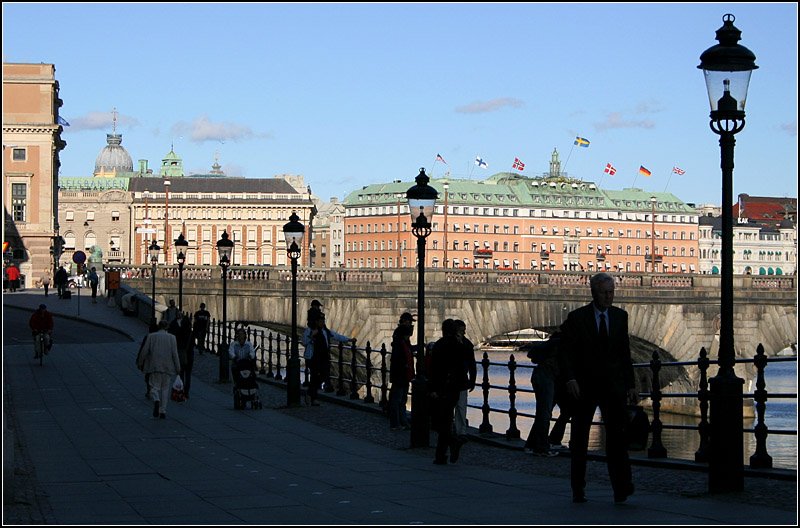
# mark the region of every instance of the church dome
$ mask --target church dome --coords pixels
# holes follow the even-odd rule
[[[112,173],[133,172],[133,163],[131,157],[124,147],[121,146],[122,138],[122,134],[107,134],[107,145],[101,151],[96,159],[95,168],[95,174],[104,173]]]

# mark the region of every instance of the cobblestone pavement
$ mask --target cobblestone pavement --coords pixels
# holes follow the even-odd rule
[[[322,395],[322,406],[292,408],[286,407],[286,395],[284,386],[261,381],[261,402],[264,406],[347,434],[395,449],[405,450],[433,460],[433,447],[410,449],[408,431],[390,431],[386,417],[377,411],[377,405],[370,411],[353,408],[348,400],[331,395]],[[569,456],[549,458],[534,457],[519,450],[492,445],[474,439],[464,446],[458,463],[525,473],[535,479],[537,475],[562,477],[568,487]],[[38,491],[35,472],[25,452],[23,438],[15,443],[14,494],[8,497],[4,492],[3,523],[13,525],[48,524],[48,500]],[[657,468],[633,465],[633,477],[637,490],[664,492],[690,497],[700,497],[707,495],[708,473],[681,469]],[[745,477],[745,488],[742,492],[719,494],[715,499],[745,504],[766,505],[786,511],[797,511],[797,482],[759,477]],[[231,384],[218,384],[219,362],[217,355],[196,355],[193,377],[220,391],[231,392]],[[586,480],[609,486],[605,463],[599,461],[589,461]],[[13,416],[7,416],[10,427],[14,427]],[[4,450],[13,447],[4,445]],[[342,403],[334,403],[338,398]]]
[[[331,395],[318,407],[287,408],[285,387],[277,382],[261,381],[261,400],[265,408],[271,408],[337,431],[392,448],[406,450],[433,459],[434,447],[410,449],[409,431],[390,431],[387,417],[377,411],[378,406],[374,405],[374,411],[353,409],[347,400]],[[568,487],[570,460],[568,456],[551,457],[536,457],[520,450],[491,445],[478,441],[470,441],[462,449],[458,464],[480,465],[492,468],[527,473],[533,478],[537,475],[563,477]],[[632,469],[635,486],[639,490],[666,492],[689,497],[700,497],[708,494],[708,476],[706,472],[634,465]],[[767,505],[787,511],[797,511],[797,482],[759,477],[745,477],[745,491],[722,494],[716,498],[733,502],[757,505]],[[223,391],[231,391],[230,384],[219,384],[219,356],[204,354],[196,356],[193,377],[202,380]],[[587,481],[610,486],[605,461],[589,461],[587,469]],[[338,399],[343,403],[332,403]],[[436,439],[433,435],[431,447]]]

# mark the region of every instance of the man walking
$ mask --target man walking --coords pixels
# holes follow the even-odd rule
[[[199,309],[194,314],[194,319],[192,333],[194,345],[197,347],[199,355],[203,353],[205,349],[205,342],[211,319],[211,314],[206,308],[205,303],[201,303]]]
[[[54,278],[54,282],[57,289],[58,298],[63,298],[65,292],[68,288],[67,281],[68,283],[68,274],[64,266],[60,266],[56,272]]]
[[[570,312],[563,326],[562,342],[564,346],[564,376],[567,392],[574,402],[570,445],[571,457],[571,482],[573,502],[582,503],[587,501],[585,494],[587,455],[590,429],[594,413],[599,405],[605,430],[607,465],[616,503],[623,503],[634,491],[626,442],[626,402],[636,402],[638,396],[635,386],[628,330],[628,313],[613,305],[615,285],[613,276],[600,272],[591,277],[590,284],[593,301],[589,304]]]
[[[149,374],[151,398],[154,402],[153,417],[165,419],[167,406],[170,396],[174,376],[180,371],[181,367],[175,336],[167,332],[169,324],[163,320],[158,325],[158,331],[148,335],[142,349],[143,373]]]

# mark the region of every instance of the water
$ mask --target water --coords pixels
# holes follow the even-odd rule
[[[767,441],[767,451],[773,460],[773,467],[797,470],[797,436],[773,433],[779,430],[797,430],[797,398],[779,399],[769,396],[765,411],[765,422],[770,432]],[[770,362],[765,370],[766,389],[769,394],[797,392],[797,361]],[[664,428],[661,437],[669,458],[694,460],[694,455],[699,446],[699,433],[695,430],[677,430]],[[516,425],[522,439],[526,439],[530,430],[535,412],[535,395],[527,392],[517,392],[515,404],[518,413],[529,413],[532,417],[517,416]],[[483,373],[480,363],[482,352],[476,352],[478,363],[478,376],[476,389],[469,394],[469,404],[479,408],[469,407],[467,414],[470,426],[478,427],[483,419],[480,407],[483,403],[483,395],[480,385]],[[489,380],[491,384],[504,387],[509,384],[509,371],[505,365],[510,357],[508,351],[488,353],[490,361],[505,364],[501,366],[491,365],[489,369]],[[530,363],[524,355],[514,354],[519,364],[514,377],[518,390],[531,389],[530,376],[531,372]],[[663,425],[697,426],[699,417],[661,413],[660,417]],[[489,394],[489,404],[494,409],[509,409],[508,392],[503,388],[492,388]],[[489,419],[495,433],[504,434],[509,427],[509,417],[505,413],[491,412]],[[756,441],[753,433],[744,433],[744,464],[749,465],[749,460],[756,448]],[[601,429],[593,426],[589,449],[603,449]],[[751,431],[756,423],[755,419],[745,417],[744,428]],[[568,445],[570,430],[569,425],[562,444]],[[557,406],[553,414],[554,419],[559,415]],[[599,410],[594,421],[600,421]],[[646,455],[646,450],[633,453]],[[651,410],[646,409],[652,420]],[[652,440],[650,436],[648,448]]]

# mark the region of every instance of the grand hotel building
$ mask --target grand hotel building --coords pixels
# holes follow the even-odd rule
[[[440,193],[426,248],[426,266],[447,268],[651,272],[654,259],[656,272],[697,273],[699,211],[670,193],[631,188],[618,191],[600,189],[596,184],[567,177],[560,169],[558,153],[553,151],[549,172],[541,177],[527,177],[514,173],[499,173],[481,181],[446,178],[432,179],[429,184]],[[369,185],[348,195],[345,200],[345,268],[416,267],[416,239],[411,232],[406,192],[414,182],[395,182]]]

